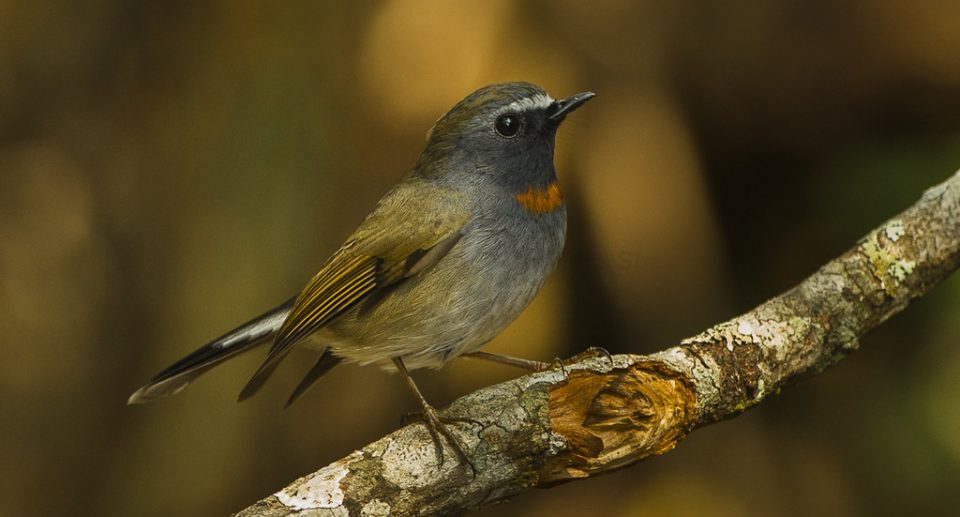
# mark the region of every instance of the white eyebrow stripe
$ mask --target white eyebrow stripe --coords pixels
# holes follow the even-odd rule
[[[512,111],[520,112],[532,109],[544,109],[554,102],[554,99],[550,96],[546,94],[537,94],[530,97],[526,97],[518,100],[505,107],[501,112]]]

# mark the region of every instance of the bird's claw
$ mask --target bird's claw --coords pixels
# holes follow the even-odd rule
[[[609,367],[612,368],[615,363],[612,354],[604,348],[595,346],[592,346],[572,357],[571,362],[575,363],[598,357],[605,357],[609,363]]]
[[[454,417],[440,417],[432,407],[427,407],[421,412],[406,413],[401,419],[404,425],[411,422],[419,420],[424,422],[431,437],[438,458],[438,462],[441,467],[445,462],[445,455],[441,435],[448,441],[461,460],[469,466],[475,477],[477,471],[474,463],[466,453],[462,443],[448,428],[447,424],[462,423],[474,424],[482,427],[483,425],[480,421],[468,418]]]

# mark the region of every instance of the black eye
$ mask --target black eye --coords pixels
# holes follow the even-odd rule
[[[520,118],[514,114],[505,114],[498,117],[495,123],[495,129],[497,133],[504,137],[510,138],[516,135],[519,131],[521,124]]]

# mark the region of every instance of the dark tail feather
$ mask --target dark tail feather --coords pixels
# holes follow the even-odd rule
[[[130,396],[128,404],[146,403],[158,398],[178,393],[197,377],[221,362],[269,341],[281,326],[293,303],[292,299],[252,320],[196,350],[151,378],[149,382]]]
[[[321,356],[298,385],[288,399],[284,407],[285,409],[288,407],[308,390],[317,380],[331,369],[340,363],[341,359],[333,355],[328,348]]]
[[[241,391],[238,397],[238,402],[242,402],[252,396],[260,389],[275,370],[289,350],[289,347],[279,353],[275,353],[271,352]]]

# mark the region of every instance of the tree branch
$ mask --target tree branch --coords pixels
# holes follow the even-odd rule
[[[452,426],[476,464],[476,476],[451,453],[440,466],[429,435],[422,422],[409,425],[295,482],[237,514],[243,516],[278,516],[301,512],[310,515],[391,515],[457,513],[497,502],[525,490],[604,473],[671,450],[691,429],[739,414],[801,376],[823,371],[858,347],[859,338],[946,278],[960,265],[960,172],[925,193],[915,205],[874,230],[853,247],[792,289],[741,316],[715,326],[664,351],[647,356],[631,355],[576,357],[573,364],[484,388],[454,402],[443,414],[477,421]]]

